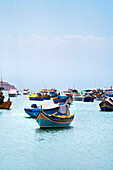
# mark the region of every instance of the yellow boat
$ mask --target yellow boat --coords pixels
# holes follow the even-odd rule
[[[4,102],[0,105],[0,109],[9,109],[12,103],[12,101],[10,101],[6,100],[8,101]]]

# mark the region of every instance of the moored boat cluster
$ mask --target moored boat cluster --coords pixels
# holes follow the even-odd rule
[[[61,92],[55,89],[42,89],[37,92],[30,92],[29,89],[25,89],[22,91],[18,91],[14,89],[11,89],[8,93],[8,99],[5,103],[4,98],[4,96],[2,90],[0,92],[0,109],[10,109],[12,102],[10,99],[10,97],[16,97],[21,94],[26,95],[28,95],[29,99],[30,100],[35,101],[39,101],[52,100],[53,103],[58,105],[56,107],[44,108],[42,108],[42,105],[38,106],[36,105],[38,104],[32,104],[30,108],[24,108],[25,113],[31,117],[35,118],[37,123],[39,124],[40,128],[44,129],[47,128],[55,128],[68,127],[71,123],[73,121],[75,113],[71,114],[70,113],[70,105],[71,105],[73,101],[92,102],[97,101],[101,101],[99,104],[101,110],[104,111],[113,111],[113,99],[112,101],[113,94],[113,90],[112,88],[108,89],[103,89],[97,88],[99,89],[87,90],[82,90],[80,93],[79,91],[75,89],[71,89],[65,90]]]

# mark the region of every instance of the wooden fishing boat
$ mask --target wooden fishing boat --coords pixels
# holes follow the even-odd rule
[[[36,122],[39,124],[40,128],[40,129],[55,128],[64,128],[69,127],[69,126],[73,120],[74,118],[74,112],[72,115],[66,116],[68,115],[62,115],[64,116],[57,115],[57,111],[55,114],[52,115],[48,114],[46,114],[42,109],[39,114],[36,118]]]
[[[42,97],[35,94],[31,94],[29,97],[30,100],[43,101],[44,99]]]
[[[50,95],[46,93],[47,94],[43,94],[41,97],[45,100],[50,100]]]
[[[113,101],[110,97],[108,100],[103,100],[99,105],[101,110],[104,111],[113,111]]]
[[[12,103],[12,101],[7,100],[7,101],[2,103],[1,105],[0,103],[0,109],[9,109]]]
[[[35,106],[37,105],[34,105],[34,107],[35,108],[24,108],[24,110],[30,117],[34,117],[34,118],[39,115],[41,108]],[[43,109],[46,114],[53,114],[57,111],[59,110],[59,106],[57,107],[47,109]]]
[[[55,89],[50,89],[52,90],[48,90],[48,91],[50,95],[51,98],[52,96],[52,98],[57,96],[58,94],[57,95],[57,90]]]
[[[70,97],[68,96],[59,96],[61,95],[58,96],[53,98],[54,103],[62,102],[66,102],[66,100]]]
[[[85,95],[87,96],[83,97],[83,101],[86,102],[93,102],[94,100],[95,99],[91,96],[89,95]]]

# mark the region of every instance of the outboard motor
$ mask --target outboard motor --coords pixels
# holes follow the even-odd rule
[[[32,104],[31,107],[33,108],[37,108],[37,105],[36,104]]]

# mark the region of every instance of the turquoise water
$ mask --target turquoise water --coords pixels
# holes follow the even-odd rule
[[[52,169],[58,170],[62,169],[71,170],[113,170],[113,112],[104,112],[100,111],[98,104],[101,102],[97,101],[91,103],[87,103],[79,101],[74,101],[70,109],[71,113],[75,112],[75,118],[70,127],[66,129],[55,129],[41,130],[35,120],[35,119],[29,117],[24,111],[24,107],[30,107],[31,103],[36,103],[39,105],[43,102],[34,102],[29,101],[28,96],[21,95],[11,99],[13,103],[10,110],[0,110],[0,170],[54,170]],[[52,105],[52,100],[43,103],[46,106]]]

